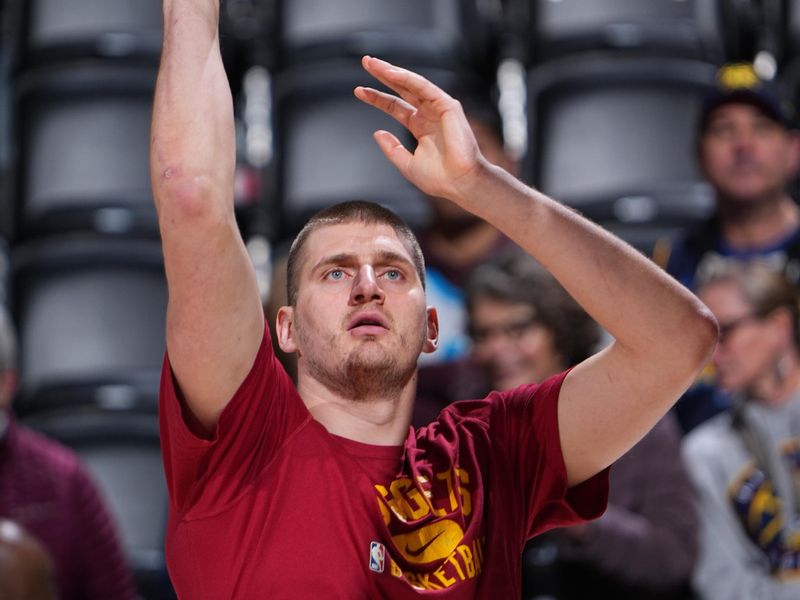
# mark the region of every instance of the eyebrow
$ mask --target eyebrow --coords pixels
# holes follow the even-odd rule
[[[312,267],[312,273],[324,267],[334,265],[352,266],[358,264],[359,261],[357,255],[350,253],[339,253],[331,256],[324,257]],[[382,264],[401,263],[408,269],[416,272],[413,263],[406,257],[401,254],[391,251],[383,250],[376,252],[373,256],[376,262]]]

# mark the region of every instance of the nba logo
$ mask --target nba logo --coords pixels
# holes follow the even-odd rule
[[[381,573],[384,571],[385,553],[385,549],[384,545],[373,540],[370,544],[369,569],[377,573]]]

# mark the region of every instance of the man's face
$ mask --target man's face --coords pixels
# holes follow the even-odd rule
[[[424,291],[409,250],[390,226],[356,222],[321,227],[309,236],[299,272],[297,301],[292,311],[291,338],[285,350],[298,352],[298,373],[308,375],[341,394],[355,399],[387,391],[395,386],[404,385],[413,374],[421,351],[433,351],[436,343],[426,339],[430,329],[435,339],[435,312],[426,310]]]
[[[477,297],[472,304],[470,314],[470,329],[474,344],[473,355],[476,361],[486,372],[494,389],[505,390],[525,384],[540,382],[550,376],[563,370],[562,360],[555,347],[552,332],[536,321],[533,307],[526,303],[508,302],[488,297]]]
[[[782,194],[786,185],[793,176],[796,168],[796,143],[794,135],[754,106],[741,103],[724,104],[713,111],[699,145],[700,164],[709,183],[716,189],[721,200],[737,203],[752,203]]]

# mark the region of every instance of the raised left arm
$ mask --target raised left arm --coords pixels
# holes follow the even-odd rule
[[[615,340],[609,347],[575,367],[564,381],[559,398],[559,433],[569,481],[573,485],[585,480],[612,463],[644,436],[675,402],[705,364],[716,342],[717,326],[712,314],[698,299],[630,246],[570,209],[527,186],[502,169],[488,163],[480,153],[459,103],[423,77],[374,58],[364,57],[363,67],[398,94],[393,96],[370,88],[355,88],[356,97],[390,115],[409,129],[419,143],[413,153],[406,150],[395,136],[382,130],[374,135],[382,151],[406,178],[429,195],[446,198],[494,225],[538,260]]]

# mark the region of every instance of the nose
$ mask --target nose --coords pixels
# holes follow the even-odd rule
[[[738,127],[736,131],[734,140],[736,148],[740,153],[747,150],[750,150],[756,137],[755,130],[751,127]]]
[[[377,279],[374,269],[369,265],[363,265],[359,270],[353,282],[350,297],[350,304],[363,304],[374,301],[380,304],[384,301],[385,295]]]

